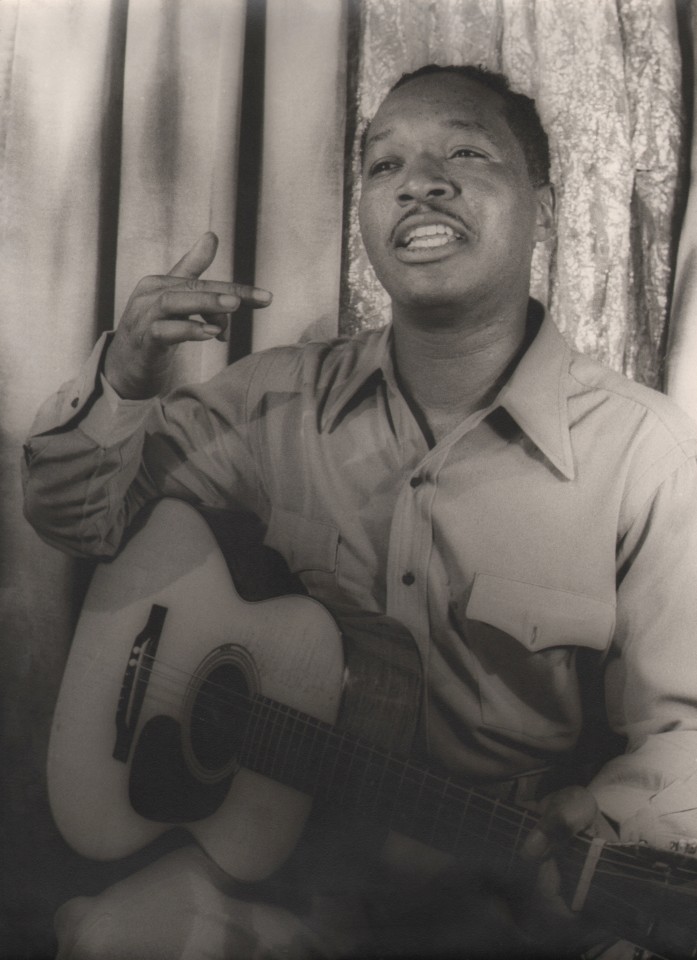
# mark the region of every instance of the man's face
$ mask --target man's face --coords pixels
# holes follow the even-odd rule
[[[505,118],[503,100],[496,93],[474,81],[451,74],[433,74],[409,82],[386,98],[371,124],[367,138],[359,214],[363,241],[378,277],[397,307],[495,308],[515,297],[527,297],[531,256],[536,241],[547,236],[552,224],[552,196],[550,187],[535,188],[530,181],[523,150]]]

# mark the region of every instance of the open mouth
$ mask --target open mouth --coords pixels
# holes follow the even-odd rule
[[[409,250],[428,249],[442,247],[462,239],[462,235],[457,233],[451,226],[442,223],[416,226],[412,228],[399,240],[399,246]]]

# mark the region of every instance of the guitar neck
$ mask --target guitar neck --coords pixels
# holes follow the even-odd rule
[[[485,844],[488,850],[498,849],[514,859],[538,818],[534,814],[438,775],[426,767],[386,752],[372,744],[345,734],[331,726],[264,697],[256,697],[243,736],[237,745],[237,755],[242,765],[334,805],[359,809],[365,815],[413,838],[457,856],[471,856],[472,844]]]
[[[516,870],[522,845],[540,818],[529,811],[443,777],[414,762],[389,753],[293,709],[263,697],[255,697],[235,749],[242,765],[310,795],[317,801],[359,810],[364,816],[462,860],[474,861],[497,879],[511,878]],[[626,936],[633,930],[636,940],[664,957],[697,957],[694,927],[695,896],[684,896],[685,882],[695,876],[694,867],[687,865],[681,878],[679,868],[637,858],[635,847],[613,843],[594,850],[592,875],[586,878],[592,841],[580,835],[569,844],[559,867],[570,897],[583,883],[583,907],[619,936]]]

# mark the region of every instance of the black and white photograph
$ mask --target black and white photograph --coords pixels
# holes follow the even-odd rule
[[[0,960],[696,960],[697,940],[697,132],[694,121],[697,0],[0,0]]]

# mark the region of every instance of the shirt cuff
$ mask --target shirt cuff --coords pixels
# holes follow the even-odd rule
[[[80,430],[101,447],[113,446],[132,436],[140,429],[153,405],[155,399],[135,400],[125,399],[120,397],[100,372],[101,395],[97,398],[80,424]]]
[[[685,780],[676,781],[655,795],[631,817],[622,824],[621,839],[626,842],[639,843],[643,842],[656,849],[661,849],[693,855],[697,854],[697,775]]]

